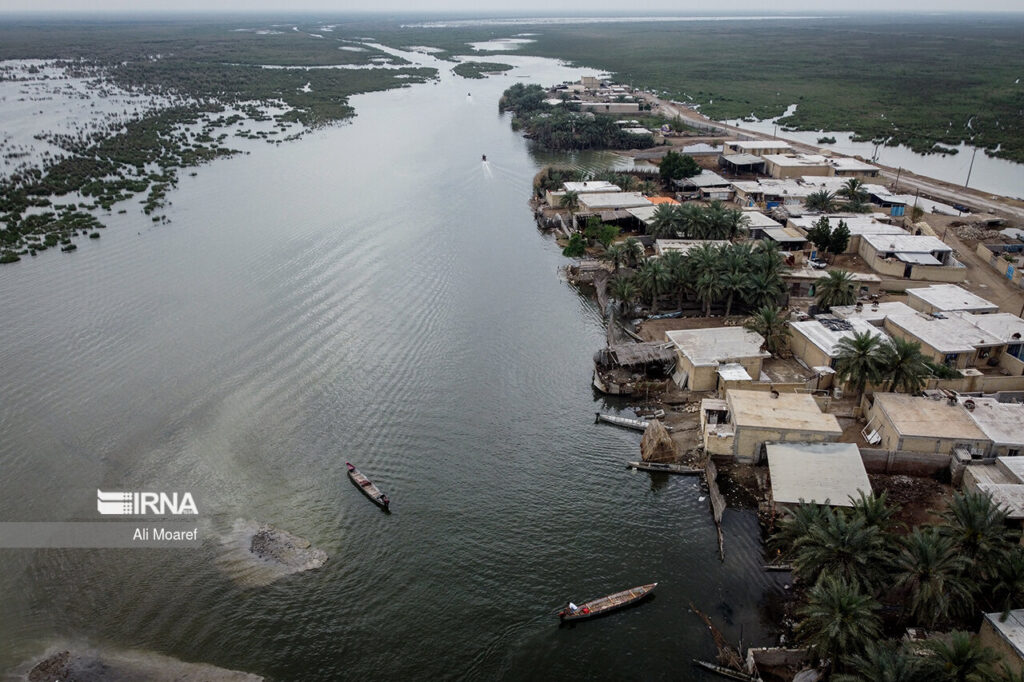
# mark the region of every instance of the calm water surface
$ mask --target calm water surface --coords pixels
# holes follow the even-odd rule
[[[554,242],[536,232],[526,200],[540,161],[496,110],[500,92],[517,79],[554,83],[575,74],[547,60],[504,56],[518,66],[511,75],[470,82],[445,74],[441,83],[352,98],[360,116],[352,123],[203,167],[169,196],[171,225],[154,226],[136,208],[111,218],[102,239],[0,269],[0,518],[7,520],[94,519],[95,490],[192,490],[206,541],[200,550],[0,551],[0,671],[64,642],[141,650],[258,673],[275,680],[606,677],[620,679],[700,679],[688,661],[714,655],[710,635],[686,607],[691,600],[746,644],[771,640],[758,609],[778,578],[761,574],[756,518],[744,511],[725,514],[727,561],[718,561],[714,528],[697,480],[629,473],[622,464],[638,453],[638,435],[591,424],[594,409],[605,409],[590,389],[591,355],[604,342],[601,321],[593,306],[558,279],[564,260]],[[308,538],[331,555],[325,567],[260,587],[245,586],[224,563],[221,541],[238,518],[266,521]],[[567,598],[584,599],[650,581],[661,582],[655,598],[642,607],[574,627],[559,627],[552,614]],[[391,495],[395,513],[383,515],[350,485],[343,469],[352,459]]]

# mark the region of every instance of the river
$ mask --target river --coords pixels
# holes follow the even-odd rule
[[[515,71],[485,80],[462,80],[443,70],[441,82],[351,98],[359,115],[353,122],[201,167],[168,194],[167,225],[155,225],[136,208],[111,217],[100,241],[84,240],[73,255],[52,250],[0,270],[0,462],[3,468],[0,519],[12,521],[95,520],[95,489],[192,491],[205,543],[197,550],[0,550],[0,671],[67,643],[153,652],[287,680],[493,678],[703,679],[689,659],[715,655],[711,638],[687,603],[710,613],[734,641],[771,643],[761,607],[782,579],[762,573],[757,522],[751,511],[726,512],[726,560],[720,563],[708,504],[696,479],[629,473],[623,463],[638,454],[639,435],[592,423],[594,410],[606,408],[590,389],[591,355],[604,341],[602,322],[593,305],[559,279],[560,249],[535,229],[527,199],[540,159],[497,111],[498,96],[511,82],[559,82],[578,73],[547,60],[505,55]],[[223,566],[222,543],[236,519],[264,520],[311,540],[331,556],[325,567],[259,587],[247,586]],[[562,628],[552,613],[568,599],[585,599],[651,581],[661,583],[651,602],[606,618]],[[346,480],[344,461],[354,461],[392,496],[393,514],[383,515]],[[426,55],[409,53],[409,60],[449,68]]]

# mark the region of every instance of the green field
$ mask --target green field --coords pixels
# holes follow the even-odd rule
[[[1024,36],[1024,14],[991,16],[947,16],[895,15],[878,17],[852,16],[802,20],[620,23],[429,29],[378,29],[379,38],[396,45],[433,45],[453,53],[466,52],[465,42],[530,32],[536,42],[523,45],[519,53],[564,59],[580,66],[612,72],[619,81],[664,92],[677,100],[699,104],[702,112],[716,119],[780,116],[789,104],[798,104],[797,113],[783,122],[796,129],[833,131],[852,130],[864,138],[907,144],[917,151],[926,153],[936,144],[972,142],[998,156],[1024,163],[1024,82]]]

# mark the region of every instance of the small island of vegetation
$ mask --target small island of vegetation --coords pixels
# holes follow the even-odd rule
[[[488,74],[504,72],[513,69],[512,65],[494,62],[482,62],[470,61],[458,64],[452,70],[455,74],[464,78],[475,79],[480,79],[485,78]]]

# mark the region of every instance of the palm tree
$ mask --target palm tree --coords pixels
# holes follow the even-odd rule
[[[837,192],[838,195],[844,197],[848,202],[864,201],[868,198],[868,194],[863,188],[863,181],[856,178],[850,178],[843,184]]]
[[[660,204],[655,209],[651,221],[646,230],[648,234],[656,238],[676,238],[680,230],[680,217],[677,212],[675,205],[667,204]]]
[[[992,668],[998,657],[994,651],[981,645],[977,639],[967,632],[957,631],[952,633],[949,644],[939,639],[927,641],[926,646],[932,655],[921,659],[926,671],[935,682],[980,682],[990,679],[994,672]]]
[[[915,393],[923,387],[925,380],[931,373],[926,357],[922,354],[920,344],[897,337],[893,337],[890,341],[882,345],[880,358],[883,376],[888,377],[885,390],[900,392]]]
[[[775,550],[780,558],[792,555],[797,541],[809,533],[812,526],[824,525],[827,507],[814,503],[809,503],[801,500],[798,506],[794,509],[787,510],[786,514],[780,521],[777,529],[772,535],[768,543],[769,549]]]
[[[953,618],[967,613],[973,605],[972,586],[964,574],[969,565],[966,558],[957,553],[951,538],[941,535],[936,527],[925,531],[916,527],[911,534],[903,539],[902,548],[896,559],[897,586],[907,591],[909,599],[904,606],[916,623],[932,628]]]
[[[643,180],[640,184],[640,192],[646,196],[652,196],[657,193],[659,189],[658,184],[650,180]]]
[[[575,229],[575,211],[579,209],[580,205],[578,192],[570,190],[568,190],[559,198],[559,208],[568,209],[570,221],[570,229]]]
[[[872,597],[861,593],[858,587],[841,578],[826,576],[808,591],[807,604],[797,612],[804,617],[796,627],[797,634],[813,648],[819,657],[839,661],[846,656],[853,656],[865,651],[869,644],[881,638],[881,623],[877,613],[879,605]]]
[[[619,302],[620,312],[624,315],[639,293],[638,289],[630,277],[624,277],[620,276],[615,278],[611,281],[610,290],[611,296]]]
[[[677,307],[682,310],[689,283],[689,273],[687,260],[685,256],[678,251],[670,251],[661,256],[661,260],[669,275],[669,280],[667,287],[670,291],[675,290],[677,297]]]
[[[835,195],[827,190],[823,189],[812,193],[807,196],[804,201],[804,205],[807,210],[813,212],[830,213],[835,210]]]
[[[876,384],[881,380],[881,337],[874,332],[857,332],[852,336],[843,337],[836,343],[835,369],[837,378],[842,382],[851,382],[857,390],[857,403],[859,405],[868,382]]]
[[[832,270],[817,284],[817,302],[819,307],[827,311],[834,306],[840,306],[851,305],[856,302],[857,294],[856,284],[851,273],[844,270]]]
[[[862,518],[829,509],[823,516],[823,522],[810,527],[807,533],[795,543],[796,554],[793,561],[794,572],[800,581],[806,583],[815,583],[827,576],[836,577],[874,593],[883,585],[887,577],[886,570],[891,561],[891,555],[887,547],[884,535],[877,527],[867,525]]]
[[[786,337],[787,322],[783,316],[781,309],[775,306],[767,305],[758,309],[745,323],[744,327],[761,335],[765,340],[764,346],[771,354],[777,354]]]
[[[780,276],[754,270],[749,273],[749,285],[745,301],[749,309],[757,309],[763,307],[776,307],[784,291],[784,284]]]
[[[850,513],[863,519],[867,525],[877,527],[883,534],[888,535],[896,529],[895,516],[901,507],[897,504],[890,505],[887,498],[887,494],[884,490],[880,495],[858,491],[858,497],[849,496],[849,498],[853,506]]]
[[[745,233],[750,222],[749,216],[739,209],[726,209],[723,215],[723,224],[727,230],[728,238],[732,239],[740,235],[740,233]]]
[[[677,210],[680,220],[680,225],[685,236],[690,239],[708,239],[707,223],[704,209],[699,204],[687,203],[679,206]]]
[[[726,303],[725,316],[728,317],[731,313],[733,302],[736,295],[740,294],[741,300],[750,289],[751,285],[751,278],[749,272],[743,269],[737,268],[731,268],[722,274],[720,280],[721,286],[726,295]]]
[[[995,575],[989,591],[989,601],[1001,611],[1001,616],[1004,620],[1014,607],[1024,603],[1024,548],[1018,546],[1010,550],[1009,556],[995,567]]]
[[[922,667],[919,658],[909,654],[902,648],[887,642],[872,642],[867,644],[864,653],[848,656],[844,659],[845,667],[849,672],[842,674],[834,675],[830,678],[832,682],[924,682]]]
[[[634,278],[635,283],[639,289],[650,301],[652,313],[657,313],[658,296],[665,291],[670,280],[670,275],[660,259],[650,259],[645,261],[637,268]]]
[[[1005,560],[1016,539],[1006,526],[1007,512],[994,503],[989,493],[965,491],[955,494],[947,510],[941,514],[946,523],[940,528],[943,533],[952,539],[957,551],[973,563],[977,572],[984,578],[993,574],[996,566]]]
[[[694,290],[698,298],[704,305],[705,316],[710,316],[711,312],[711,306],[714,301],[720,298],[724,290],[724,285],[722,280],[717,273],[705,273],[697,277],[694,286]]]
[[[626,248],[623,244],[610,244],[601,256],[601,259],[612,263],[614,269],[613,274],[618,274],[621,266],[625,264],[628,260],[628,256]]]
[[[627,254],[628,261],[631,266],[636,266],[643,258],[645,254],[645,250],[643,244],[637,239],[633,237],[629,237],[625,240],[624,244]]]

